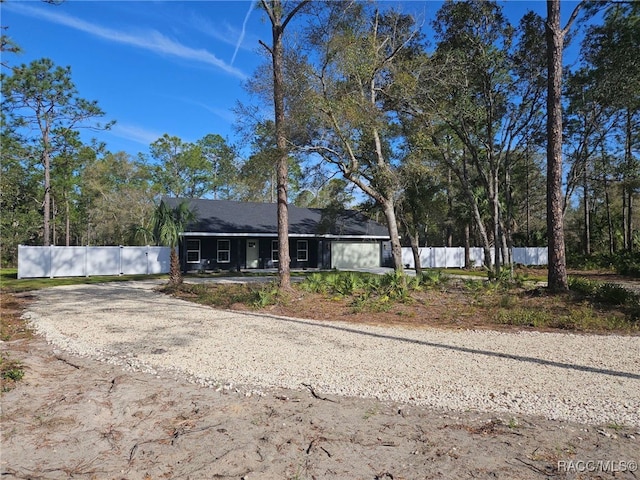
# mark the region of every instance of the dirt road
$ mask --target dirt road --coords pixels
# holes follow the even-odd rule
[[[174,479],[244,478],[267,479],[337,478],[342,479],[498,478],[513,479],[569,478],[636,478],[640,451],[640,427],[612,422],[580,423],[509,411],[448,410],[403,402],[337,395],[317,386],[323,383],[302,382],[295,388],[231,386],[220,383],[207,388],[193,382],[194,376],[179,369],[148,369],[140,358],[143,352],[112,352],[113,356],[105,355],[106,349],[88,356],[78,356],[39,339],[1,344],[3,350],[24,363],[26,375],[17,388],[2,395],[2,433],[1,470],[3,478]],[[92,336],[109,329],[123,343],[138,328],[132,313],[149,312],[153,294],[146,289],[134,290],[114,286],[110,296],[99,288],[93,292],[93,306],[86,305],[88,292],[71,291],[57,292],[44,291],[31,310],[42,316],[46,307],[57,316],[59,326],[76,315],[76,332],[66,332],[70,351]],[[152,345],[158,356],[179,352],[182,339],[160,322],[137,341],[141,347]],[[136,312],[121,310],[112,295],[138,299]],[[616,375],[613,380],[622,385],[639,380]],[[89,330],[78,313],[91,311]],[[173,310],[165,307],[162,318],[172,318]],[[102,324],[101,315],[119,319]],[[562,368],[544,363],[542,369]],[[163,348],[153,343],[165,338]],[[606,361],[597,368],[607,370]]]

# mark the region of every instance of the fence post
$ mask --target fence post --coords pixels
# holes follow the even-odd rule
[[[53,271],[53,245],[49,245],[49,278],[54,278]]]
[[[22,247],[22,245],[18,245],[18,268],[17,279],[21,279],[22,278],[20,274],[21,274],[20,263],[20,251]]]

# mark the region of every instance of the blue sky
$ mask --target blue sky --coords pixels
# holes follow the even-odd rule
[[[20,56],[4,56],[2,61],[17,65],[45,57],[51,58],[58,65],[71,67],[73,80],[83,98],[97,101],[106,114],[105,120],[117,120],[110,132],[92,132],[91,136],[105,142],[110,152],[125,151],[131,154],[148,153],[149,145],[165,133],[177,136],[186,141],[195,141],[210,133],[220,134],[234,144],[238,141],[233,126],[236,117],[232,111],[237,101],[247,99],[243,83],[265,59],[258,42],[271,43],[270,23],[262,11],[253,8],[249,1],[86,1],[67,0],[58,7],[36,1],[7,0],[0,5],[2,25],[9,27],[8,35],[24,49]],[[384,2],[406,12],[416,12],[429,22],[442,3],[437,1]],[[514,24],[528,8],[545,16],[546,9],[544,0],[526,1],[505,1],[505,11]],[[562,3],[563,16],[567,17],[576,2]]]

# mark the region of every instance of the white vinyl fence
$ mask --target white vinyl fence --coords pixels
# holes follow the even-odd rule
[[[422,268],[464,268],[465,264],[465,256],[464,247],[423,247],[419,249]],[[512,249],[512,254],[513,262],[517,264],[530,265],[547,265],[548,261],[548,247],[517,247]],[[479,267],[484,264],[484,250],[480,247],[472,247],[470,250],[470,259],[473,265]],[[410,247],[402,247],[402,263],[409,268],[415,268],[413,255]],[[494,261],[494,250],[490,252]]]
[[[167,273],[169,269],[170,247],[144,246],[140,247],[128,246],[75,246],[71,247],[61,246],[27,246],[19,245],[18,250],[18,278],[91,276],[106,275],[141,274],[150,274]]]

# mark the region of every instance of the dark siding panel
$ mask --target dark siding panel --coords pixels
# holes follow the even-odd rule
[[[216,257],[216,249],[215,240],[209,237],[201,238],[201,258],[207,262],[207,269],[211,269],[212,265],[215,261]]]
[[[391,245],[390,240],[382,242],[382,262],[381,267],[393,267],[393,257]]]
[[[318,241],[314,239],[291,239],[289,243],[290,247],[291,264],[291,268],[299,269],[310,268],[317,268],[318,264]],[[306,242],[307,248],[307,261],[298,261],[298,241],[302,241]]]

